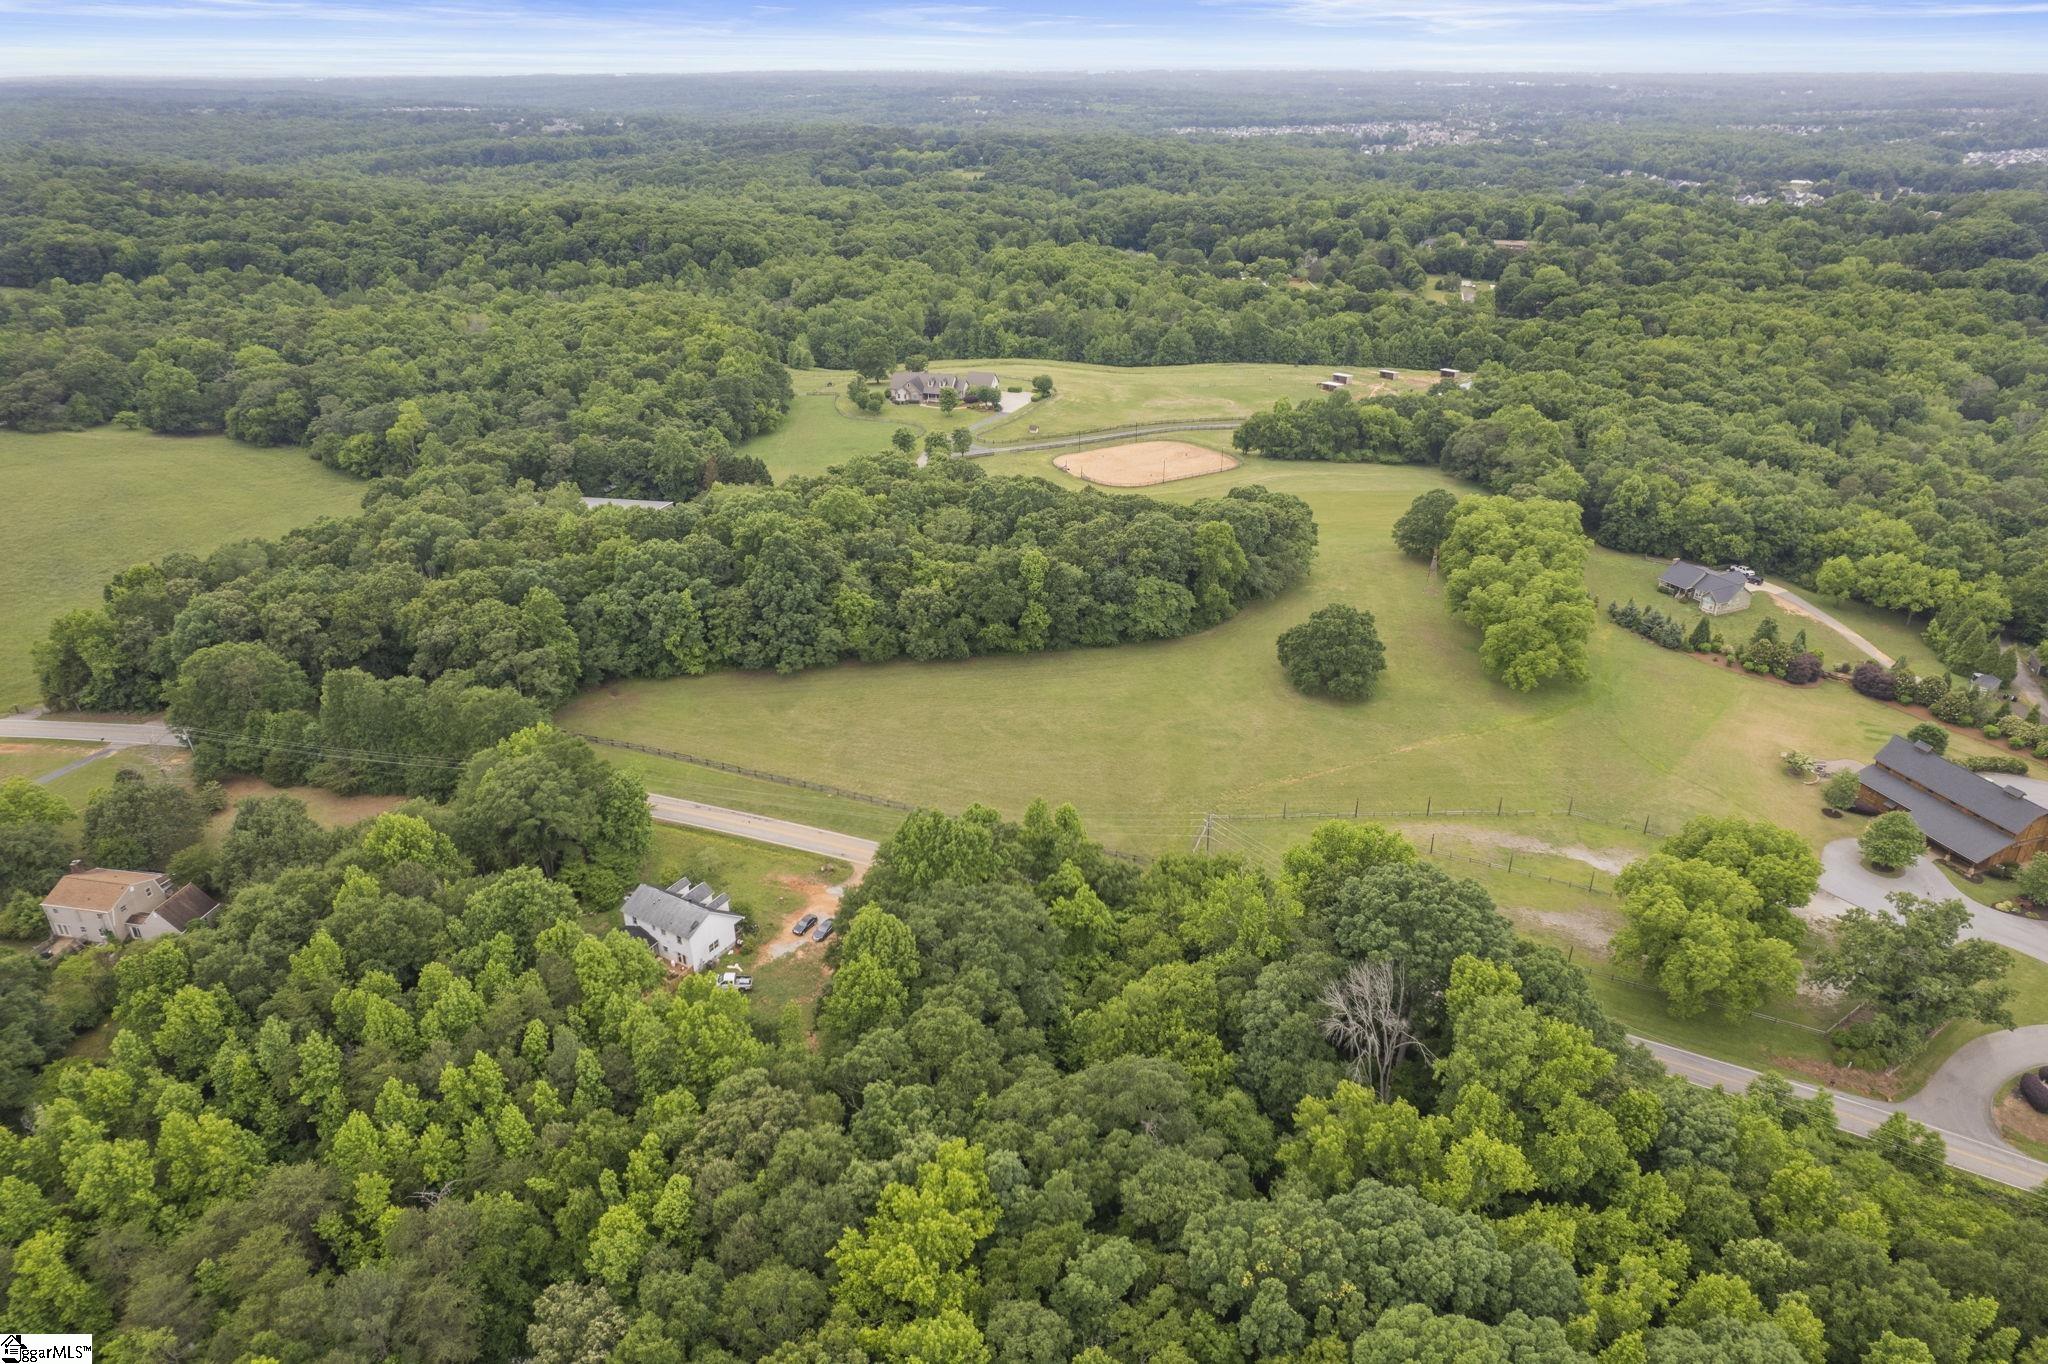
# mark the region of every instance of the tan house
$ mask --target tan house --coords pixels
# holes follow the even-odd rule
[[[182,932],[213,913],[218,904],[195,885],[175,889],[169,877],[155,872],[103,869],[76,863],[43,900],[42,906],[52,937],[94,944],[153,939]]]

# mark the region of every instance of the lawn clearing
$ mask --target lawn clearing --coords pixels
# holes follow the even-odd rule
[[[189,755],[184,749],[136,747],[119,749],[49,783],[46,788],[63,798],[82,813],[90,798],[113,783],[118,772],[132,770],[154,779],[185,780],[189,772]]]
[[[1321,529],[1320,555],[1306,585],[1196,636],[1148,644],[933,664],[843,665],[787,677],[729,672],[693,679],[617,683],[573,701],[560,715],[564,726],[955,810],[981,799],[1014,818],[1034,796],[1071,800],[1110,846],[1142,854],[1188,846],[1202,811],[1278,812],[1288,805],[1313,809],[1491,807],[1576,811],[1669,832],[1688,814],[1740,811],[1795,827],[1818,844],[1839,831],[1821,817],[1817,790],[1781,773],[1778,755],[1790,747],[1827,757],[1868,757],[1906,718],[1834,684],[1794,689],[1658,648],[1602,620],[1593,632],[1590,682],[1517,695],[1481,672],[1475,632],[1450,617],[1427,566],[1399,555],[1388,536],[1393,521],[1422,490],[1457,485],[1426,467],[1289,463],[1254,459],[1197,482],[1113,495],[1192,500],[1253,482],[1309,500]],[[1273,653],[1276,634],[1333,600],[1374,612],[1390,658],[1380,696],[1356,706],[1302,696],[1287,685]],[[805,793],[754,786],[778,802],[763,811],[863,833],[899,822],[889,810],[865,810],[864,827],[835,823]],[[718,802],[719,775],[692,768],[655,774],[626,755],[607,754],[640,772],[652,789]],[[1041,472],[1078,487],[1042,453],[995,456],[990,472]],[[1595,550],[1592,575],[1645,576],[1647,561]]]
[[[0,739],[0,781],[18,778],[34,779],[95,752],[101,745],[87,742],[78,743],[34,740]]]
[[[1238,461],[1229,455],[1191,443],[1172,441],[1152,441],[1110,446],[1056,456],[1053,462],[1059,469],[1094,484],[1123,488],[1149,486],[1221,472],[1237,467]]]
[[[1014,376],[1048,375],[1054,382],[1054,394],[977,430],[980,438],[993,445],[1183,421],[1242,420],[1283,398],[1298,402],[1320,399],[1325,393],[1317,387],[1343,365],[1211,364],[1121,367],[1046,361],[1006,359],[933,362],[933,370],[990,369],[1014,383]],[[1394,389],[1426,389],[1439,381],[1436,371],[1402,371],[1395,380],[1380,380],[1375,369],[1354,370],[1351,384],[1342,391],[1359,399]]]
[[[206,832],[208,840],[216,844],[231,828],[237,811],[246,801],[280,795],[298,799],[306,806],[308,817],[323,828],[344,828],[403,805],[405,797],[393,795],[340,795],[321,788],[308,786],[278,788],[255,777],[235,776],[225,780],[223,785],[228,801],[227,807],[209,820]]]
[[[105,427],[85,432],[30,435],[0,431],[0,481],[10,496],[8,552],[0,570],[0,709],[39,700],[29,651],[57,615],[99,601],[104,583],[121,570],[177,549],[201,555],[230,540],[272,536],[325,515],[346,515],[359,505],[365,485],[309,460],[301,450],[261,450],[217,437],[172,438]]]

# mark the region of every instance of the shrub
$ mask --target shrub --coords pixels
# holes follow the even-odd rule
[[[1913,726],[1904,737],[1910,742],[1926,744],[1937,755],[1945,753],[1949,742],[1949,733],[1943,726],[1930,722],[1922,722]]]
[[[1901,870],[1917,859],[1926,848],[1925,836],[1905,811],[1891,811],[1876,818],[1864,831],[1859,840],[1859,849],[1865,861],[1878,870],[1890,872]]]
[[[1839,810],[1852,809],[1861,790],[1860,776],[1855,770],[1846,770],[1831,776],[1823,788],[1822,797],[1825,806]]]
[[[1993,755],[1981,756],[1971,755],[1963,759],[1963,765],[1972,772],[2017,775],[2027,775],[2029,764],[2021,758],[2005,755]]]
[[[1853,688],[1862,694],[1881,701],[1891,701],[1898,697],[1898,681],[1892,673],[1874,662],[1866,661],[1857,665],[1852,674],[1851,681]]]
[[[1277,656],[1291,684],[1305,693],[1327,695],[1343,700],[1360,700],[1370,695],[1385,667],[1385,652],[1372,616],[1343,604],[1333,604],[1315,611],[1308,620],[1282,633],[1277,640]]]
[[[1937,720],[1960,725],[1974,725],[1978,716],[1978,703],[1973,687],[1954,687],[1934,701],[1928,709]]]
[[[1795,654],[1786,662],[1783,675],[1785,680],[1796,685],[1808,685],[1819,682],[1824,670],[1823,661],[1817,654],[1807,651]]]

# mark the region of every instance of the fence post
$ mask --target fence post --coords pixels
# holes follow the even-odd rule
[[[1497,800],[1497,807],[1496,814],[1499,816],[1504,813],[1504,796]]]
[[[1354,798],[1354,809],[1353,820],[1357,820],[1359,814],[1360,800],[1356,795]]]
[[[1513,870],[1514,856],[1513,850],[1508,851],[1508,857],[1506,869],[1511,871]]]
[[[1589,872],[1589,876],[1587,889],[1590,893],[1594,887],[1594,883],[1596,872]]]
[[[1425,816],[1428,816],[1431,812],[1433,804],[1433,795],[1426,797]]]
[[[1575,797],[1568,798],[1567,816],[1570,817],[1573,813],[1573,809],[1575,805]]]
[[[1430,837],[1429,851],[1430,855],[1434,856],[1434,848],[1436,836],[1433,831]]]
[[[1288,814],[1289,806],[1287,802],[1283,802],[1283,820],[1288,818]]]
[[[1649,831],[1650,817],[1646,814],[1643,824],[1642,832],[1646,836]]]

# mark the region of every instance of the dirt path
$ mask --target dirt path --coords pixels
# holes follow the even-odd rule
[[[807,934],[800,937],[791,932],[795,923],[807,914],[823,918],[836,915],[841,897],[849,882],[831,886],[817,879],[785,876],[776,878],[780,884],[805,892],[804,902],[783,916],[761,952],[763,961],[773,960],[815,948],[815,954],[822,954],[825,945],[814,942]]]

